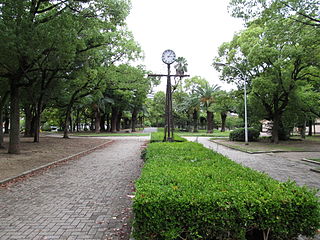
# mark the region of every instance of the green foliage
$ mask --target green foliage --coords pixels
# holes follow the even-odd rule
[[[229,139],[232,141],[245,141],[245,129],[243,128],[239,128],[234,130],[229,134]],[[260,131],[254,128],[248,128],[248,141],[257,141],[259,137],[260,133]]]
[[[205,148],[197,143],[186,142],[184,143],[150,143],[144,155],[146,161],[141,177],[136,183],[136,195],[134,199],[133,208],[135,217],[134,222],[134,236],[136,240],[215,239],[245,239],[246,234],[255,230],[266,232],[270,231],[270,239],[294,239],[300,234],[308,236],[314,235],[319,226],[320,216],[319,200],[314,193],[304,187],[299,187],[293,182],[280,183],[266,175],[242,166],[217,153]]]
[[[164,138],[164,131],[157,131],[159,132],[155,132],[151,133],[151,140],[149,141],[154,142],[163,142]],[[187,141],[187,140],[183,138],[176,134],[173,135],[174,142],[183,142]]]

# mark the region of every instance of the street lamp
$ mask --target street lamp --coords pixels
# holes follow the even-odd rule
[[[248,145],[248,132],[247,115],[247,102],[246,85],[246,78],[243,72],[238,68],[232,65],[224,63],[219,62],[215,62],[214,65],[219,66],[227,66],[235,69],[240,73],[241,77],[244,81],[244,97],[245,115],[245,144]]]

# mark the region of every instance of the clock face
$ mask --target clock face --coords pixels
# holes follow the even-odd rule
[[[174,52],[171,50],[165,50],[162,55],[162,61],[167,64],[171,64],[176,60],[176,56]]]

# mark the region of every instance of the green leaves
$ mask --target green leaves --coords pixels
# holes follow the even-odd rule
[[[320,215],[319,200],[313,192],[304,187],[299,187],[293,182],[281,183],[263,174],[237,164],[217,153],[205,148],[200,144],[188,142],[181,143],[150,143],[146,151],[145,156],[146,161],[141,177],[136,183],[136,195],[134,199],[133,208],[135,216],[134,223],[134,236],[136,240],[169,239],[245,239],[246,235],[254,229],[260,233],[269,231],[273,239],[293,239],[300,234],[308,236],[314,235],[316,230],[319,226]]]

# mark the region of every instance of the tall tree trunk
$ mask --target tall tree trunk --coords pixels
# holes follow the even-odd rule
[[[313,123],[312,119],[309,119],[308,124],[309,131],[308,132],[308,136],[312,136],[312,131]]]
[[[277,113],[275,113],[273,117],[273,121],[272,134],[272,142],[273,142],[277,144],[279,143],[279,131],[280,119],[280,115]]]
[[[8,108],[5,108],[4,115],[4,132],[5,134],[9,134],[9,130],[10,120]]]
[[[111,131],[110,120],[110,113],[107,113],[106,116],[106,121],[107,127],[106,131]]]
[[[34,130],[34,142],[39,142],[40,140],[40,124],[41,120],[42,104],[42,96],[41,96],[38,102],[36,109],[35,119]]]
[[[104,132],[106,131],[105,127],[106,115],[105,113],[101,115],[100,118],[100,130]]]
[[[68,131],[69,126],[70,122],[71,109],[73,104],[73,100],[72,102],[73,98],[68,105],[65,117],[64,124],[64,133],[63,138],[67,138],[67,139],[69,138]]]
[[[0,104],[0,149],[1,149],[5,148],[3,144],[4,144],[4,140],[3,123],[4,107],[6,103],[9,96],[9,91],[7,91],[1,99]]]
[[[116,131],[116,127],[118,114],[118,108],[116,107],[112,107],[111,123],[111,130],[109,130],[113,133],[117,132]]]
[[[198,132],[198,112],[199,111],[195,110],[193,112],[193,125],[194,127],[193,132]]]
[[[94,108],[95,116],[95,133],[100,133],[100,122],[101,118],[100,109],[98,105],[96,103],[93,108]]]
[[[122,111],[119,111],[118,114],[116,124],[116,130],[119,131],[121,130],[121,123],[122,115]]]
[[[3,124],[3,109],[0,105],[0,149],[1,149],[5,148],[3,144],[4,143],[4,139]]]
[[[213,112],[207,111],[207,133],[212,133],[213,131]]]
[[[16,78],[11,80],[10,93],[10,133],[9,138],[10,138],[9,142],[9,146],[8,153],[13,154],[20,154],[20,111],[19,107],[20,99],[20,90],[16,83],[18,82]]]
[[[225,112],[221,112],[221,132],[225,132],[225,127],[226,123],[227,113]]]
[[[306,121],[304,121],[304,123],[302,127],[301,128],[301,132],[300,132],[302,140],[303,139],[305,139],[306,135]]]
[[[33,117],[32,110],[32,106],[28,104],[27,103],[24,107],[25,119],[25,126],[24,137],[32,137],[32,135],[33,135],[31,131],[32,127],[32,121]]]
[[[76,116],[76,131],[79,132],[80,130],[80,111],[81,110],[77,109]]]
[[[132,112],[131,128],[132,130],[130,131],[135,132],[136,132],[136,125],[138,112],[136,108],[134,108]]]

